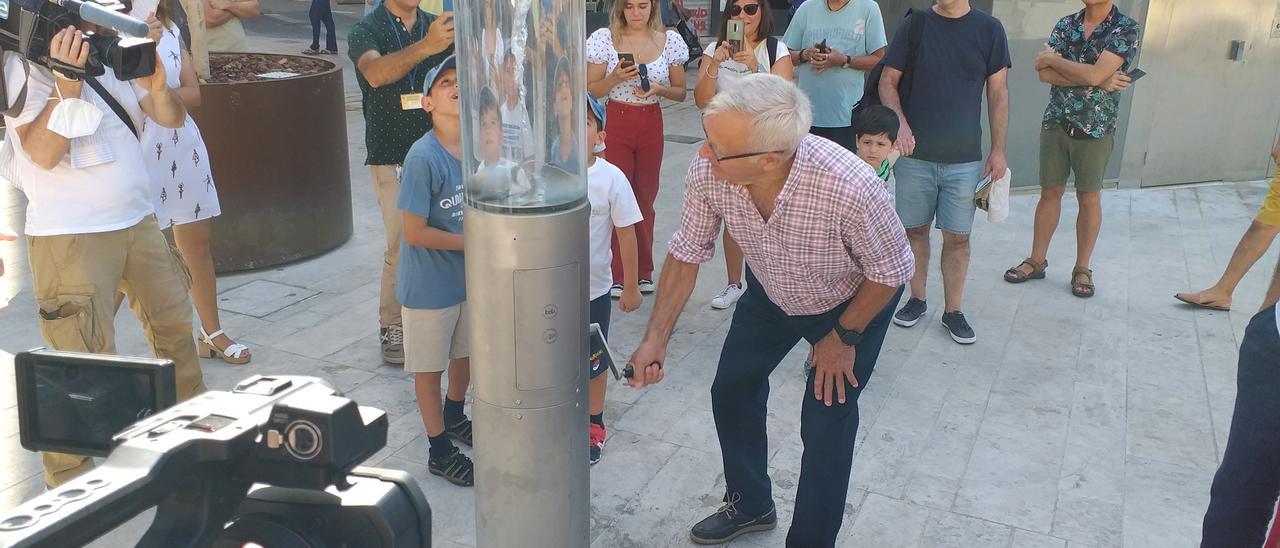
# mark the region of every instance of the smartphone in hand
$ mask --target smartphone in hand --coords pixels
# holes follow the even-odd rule
[[[636,65],[635,57],[634,54],[627,52],[618,52],[619,66],[618,64],[619,69],[624,69]]]
[[[729,45],[731,54],[735,54],[742,50],[744,40],[745,26],[744,22],[740,20],[729,20],[727,26],[726,37],[726,41]]]
[[[827,39],[823,39],[818,45],[818,51],[825,54],[830,53],[831,49],[827,44]]]
[[[1141,68],[1134,68],[1125,73],[1131,80],[1131,82],[1135,82],[1147,74]]]

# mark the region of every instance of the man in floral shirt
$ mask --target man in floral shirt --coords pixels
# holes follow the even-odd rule
[[[1114,147],[1114,131],[1119,112],[1119,92],[1128,88],[1131,81],[1122,71],[1128,71],[1137,51],[1139,28],[1135,21],[1118,10],[1111,0],[1082,0],[1085,9],[1061,19],[1054,27],[1046,47],[1035,59],[1040,81],[1052,85],[1050,102],[1045,112],[1041,136],[1040,158],[1041,198],[1036,208],[1031,256],[1004,274],[1005,280],[1012,283],[1044,278],[1050,240],[1057,226],[1068,176],[1074,172],[1079,210],[1077,224],[1077,256],[1070,283],[1073,295],[1084,298],[1093,296],[1094,290],[1090,260],[1100,230],[1101,220],[1100,191],[1107,164]]]

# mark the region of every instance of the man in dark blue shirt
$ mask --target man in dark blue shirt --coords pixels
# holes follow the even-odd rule
[[[970,6],[969,0],[939,0],[932,8],[915,12],[911,18],[924,18],[918,52],[908,52],[911,20],[900,26],[887,52],[879,90],[881,102],[899,114],[901,125],[897,145],[903,156],[895,165],[897,210],[907,232],[918,266],[911,282],[911,298],[895,316],[895,323],[906,328],[915,325],[927,312],[925,291],[930,251],[929,226],[933,221],[943,232],[942,269],[945,308],[942,320],[956,342],[966,344],[976,343],[976,336],[960,309],[969,259],[969,236],[975,212],[974,193],[983,176],[1002,177],[1006,171],[1005,146],[1008,122],[1007,72],[1011,65],[1006,34],[999,20]],[[988,105],[992,148],[985,164],[982,160],[981,115],[984,87]],[[899,96],[898,84],[908,70],[914,83],[906,97]]]

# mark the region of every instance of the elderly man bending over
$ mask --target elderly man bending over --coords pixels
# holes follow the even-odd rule
[[[772,529],[777,521],[767,469],[766,411],[770,373],[802,338],[814,346],[814,362],[802,406],[801,431],[804,449],[794,514],[786,545],[808,547],[833,546],[842,522],[858,421],[857,400],[875,365],[894,307],[914,271],[913,256],[887,191],[873,169],[839,145],[807,134],[812,120],[809,100],[796,86],[775,75],[757,74],[714,96],[703,117],[707,140],[688,171],[681,225],[671,240],[662,273],[663,284],[644,337],[629,363],[634,369],[631,385],[640,387],[662,381],[668,341],[678,317],[694,287],[699,265],[712,258],[721,222],[744,249],[748,290],[738,303],[711,389],[714,416],[722,452],[726,483],[725,506],[691,528],[692,540],[701,544],[720,544],[748,532]]]

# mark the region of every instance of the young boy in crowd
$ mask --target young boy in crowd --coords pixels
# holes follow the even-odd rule
[[[522,82],[517,73],[515,54],[509,50],[505,54],[502,70],[502,90],[499,96],[504,136],[504,156],[523,164],[533,164],[533,141],[529,116],[527,110],[521,100],[520,87]]]
[[[593,154],[587,154],[586,159],[587,165],[588,195],[591,208],[589,225],[590,301],[590,322],[599,324],[601,332],[607,341],[611,310],[612,263],[611,236],[616,233],[622,258],[624,274],[624,287],[618,307],[624,312],[634,311],[641,305],[642,298],[638,285],[638,248],[634,225],[643,220],[638,203],[624,173],[615,166]],[[589,397],[590,419],[589,432],[591,465],[599,461],[606,436],[603,418],[607,378],[604,374],[607,368],[598,358],[588,362],[591,367]],[[604,142],[606,114],[604,104],[589,93],[587,95],[586,136],[586,147],[593,150],[597,144]],[[591,356],[597,355],[602,349],[592,347]]]
[[[854,122],[855,138],[857,155],[875,170],[881,179],[888,183],[892,175],[892,165],[895,158],[889,158],[896,142],[900,124],[897,114],[891,109],[882,105],[875,105],[864,110]]]
[[[396,287],[398,300],[403,306],[405,369],[414,374],[416,398],[430,443],[428,471],[458,485],[471,486],[474,482],[473,463],[451,441],[472,445],[472,424],[462,411],[470,375],[463,245],[463,187],[459,96],[455,58],[451,56],[427,74],[422,106],[433,122],[433,129],[413,144],[405,158],[397,206],[403,213],[404,225]],[[445,369],[449,374],[448,392],[442,407],[441,382]]]

